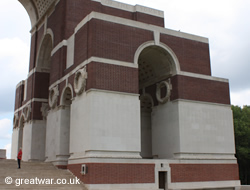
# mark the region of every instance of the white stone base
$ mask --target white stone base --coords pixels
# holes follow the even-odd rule
[[[23,160],[26,161],[44,161],[45,159],[45,140],[46,130],[45,121],[32,121],[28,123],[25,123],[23,130],[23,141],[22,145],[23,151]]]
[[[170,190],[189,189],[187,190],[196,189],[222,189],[223,187],[223,190],[232,190],[236,187],[240,185],[240,181],[215,181],[217,182],[211,181],[213,182],[197,182],[179,183],[171,183],[169,184],[169,188]]]
[[[180,183],[168,183],[168,188],[165,190],[195,190],[195,189],[199,190],[203,189],[212,190],[233,190],[239,186],[240,186],[240,181],[218,181],[216,182],[200,182]],[[162,190],[164,189],[159,189],[156,184],[99,184],[97,185],[86,185],[86,187],[90,190],[139,190]]]

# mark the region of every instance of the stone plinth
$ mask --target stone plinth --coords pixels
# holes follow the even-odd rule
[[[0,149],[0,159],[6,159],[6,150],[4,149]]]

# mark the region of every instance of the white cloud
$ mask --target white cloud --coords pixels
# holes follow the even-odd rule
[[[237,105],[243,107],[245,105],[250,105],[250,89],[248,90],[246,90],[238,92],[231,92],[231,102],[233,105]]]
[[[11,140],[12,126],[12,121],[9,119],[1,119],[0,122],[0,131],[1,131],[0,135],[0,139],[3,140]]]
[[[20,77],[23,77],[27,76],[28,71],[29,59],[29,49],[30,49],[27,43],[18,38],[14,38],[10,39],[6,38],[4,39],[0,39],[0,67],[1,71],[9,71],[7,72],[3,72],[1,76],[0,76],[1,81],[6,81],[6,79],[8,79],[8,83],[12,80],[20,80]],[[19,77],[18,79],[15,78]]]
[[[5,145],[4,149],[6,149],[6,153],[7,159],[10,159],[11,157],[11,144],[6,144],[8,145]]]

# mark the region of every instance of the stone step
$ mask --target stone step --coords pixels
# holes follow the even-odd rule
[[[57,168],[50,163],[38,162],[21,162],[21,169],[17,169],[17,160],[0,160],[0,189],[4,189],[8,190],[15,189],[26,189],[31,190],[53,189],[64,190],[68,189],[77,190],[87,190],[83,183],[77,184],[69,184],[75,182],[79,182],[79,180],[76,180],[76,177],[72,175],[70,171],[66,170],[62,170]],[[19,187],[14,184],[20,184],[21,179],[28,180],[32,183],[39,183],[39,181],[46,179],[47,181],[53,179],[52,184],[25,184],[25,181],[22,181],[22,183]],[[13,183],[9,185],[5,182],[6,177],[11,177]],[[68,184],[56,184],[58,178],[64,182]]]

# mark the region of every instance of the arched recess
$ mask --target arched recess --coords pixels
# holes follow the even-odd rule
[[[152,122],[155,116],[154,109],[158,106],[166,106],[169,100],[168,97],[170,97],[170,93],[171,81],[171,77],[179,72],[179,63],[177,58],[170,48],[163,44],[155,45],[154,42],[148,42],[141,45],[137,51],[135,55],[135,63],[138,64],[139,76],[139,88],[141,107],[141,154],[142,158],[158,158],[158,152],[156,144],[157,144],[161,141],[153,136],[158,132],[155,128],[156,124]],[[160,128],[161,127],[167,127],[166,124],[161,124]],[[159,99],[164,99],[166,96],[166,101],[159,101]],[[162,85],[162,81],[168,85]],[[156,126],[159,127],[159,122]]]
[[[63,89],[60,102],[60,105],[65,106],[70,106],[72,102],[73,93],[73,89],[71,84],[69,84]]]
[[[68,158],[70,154],[69,155],[70,132],[70,128],[71,110],[71,106],[73,95],[73,89],[71,85],[69,84],[63,89],[60,102],[61,108],[61,115],[62,121],[60,127],[60,147],[59,156],[61,160],[65,160],[65,165],[66,163]]]
[[[50,71],[51,54],[53,47],[53,34],[52,36],[51,32],[48,32],[43,38],[40,45],[38,52],[39,52],[38,55],[36,63],[36,68],[41,72],[45,72],[49,73]]]
[[[29,0],[19,0],[19,1],[23,6],[26,10],[30,18],[31,25],[32,27],[35,26],[35,23],[36,25],[38,18],[39,20],[38,13],[37,9],[33,1]]]

